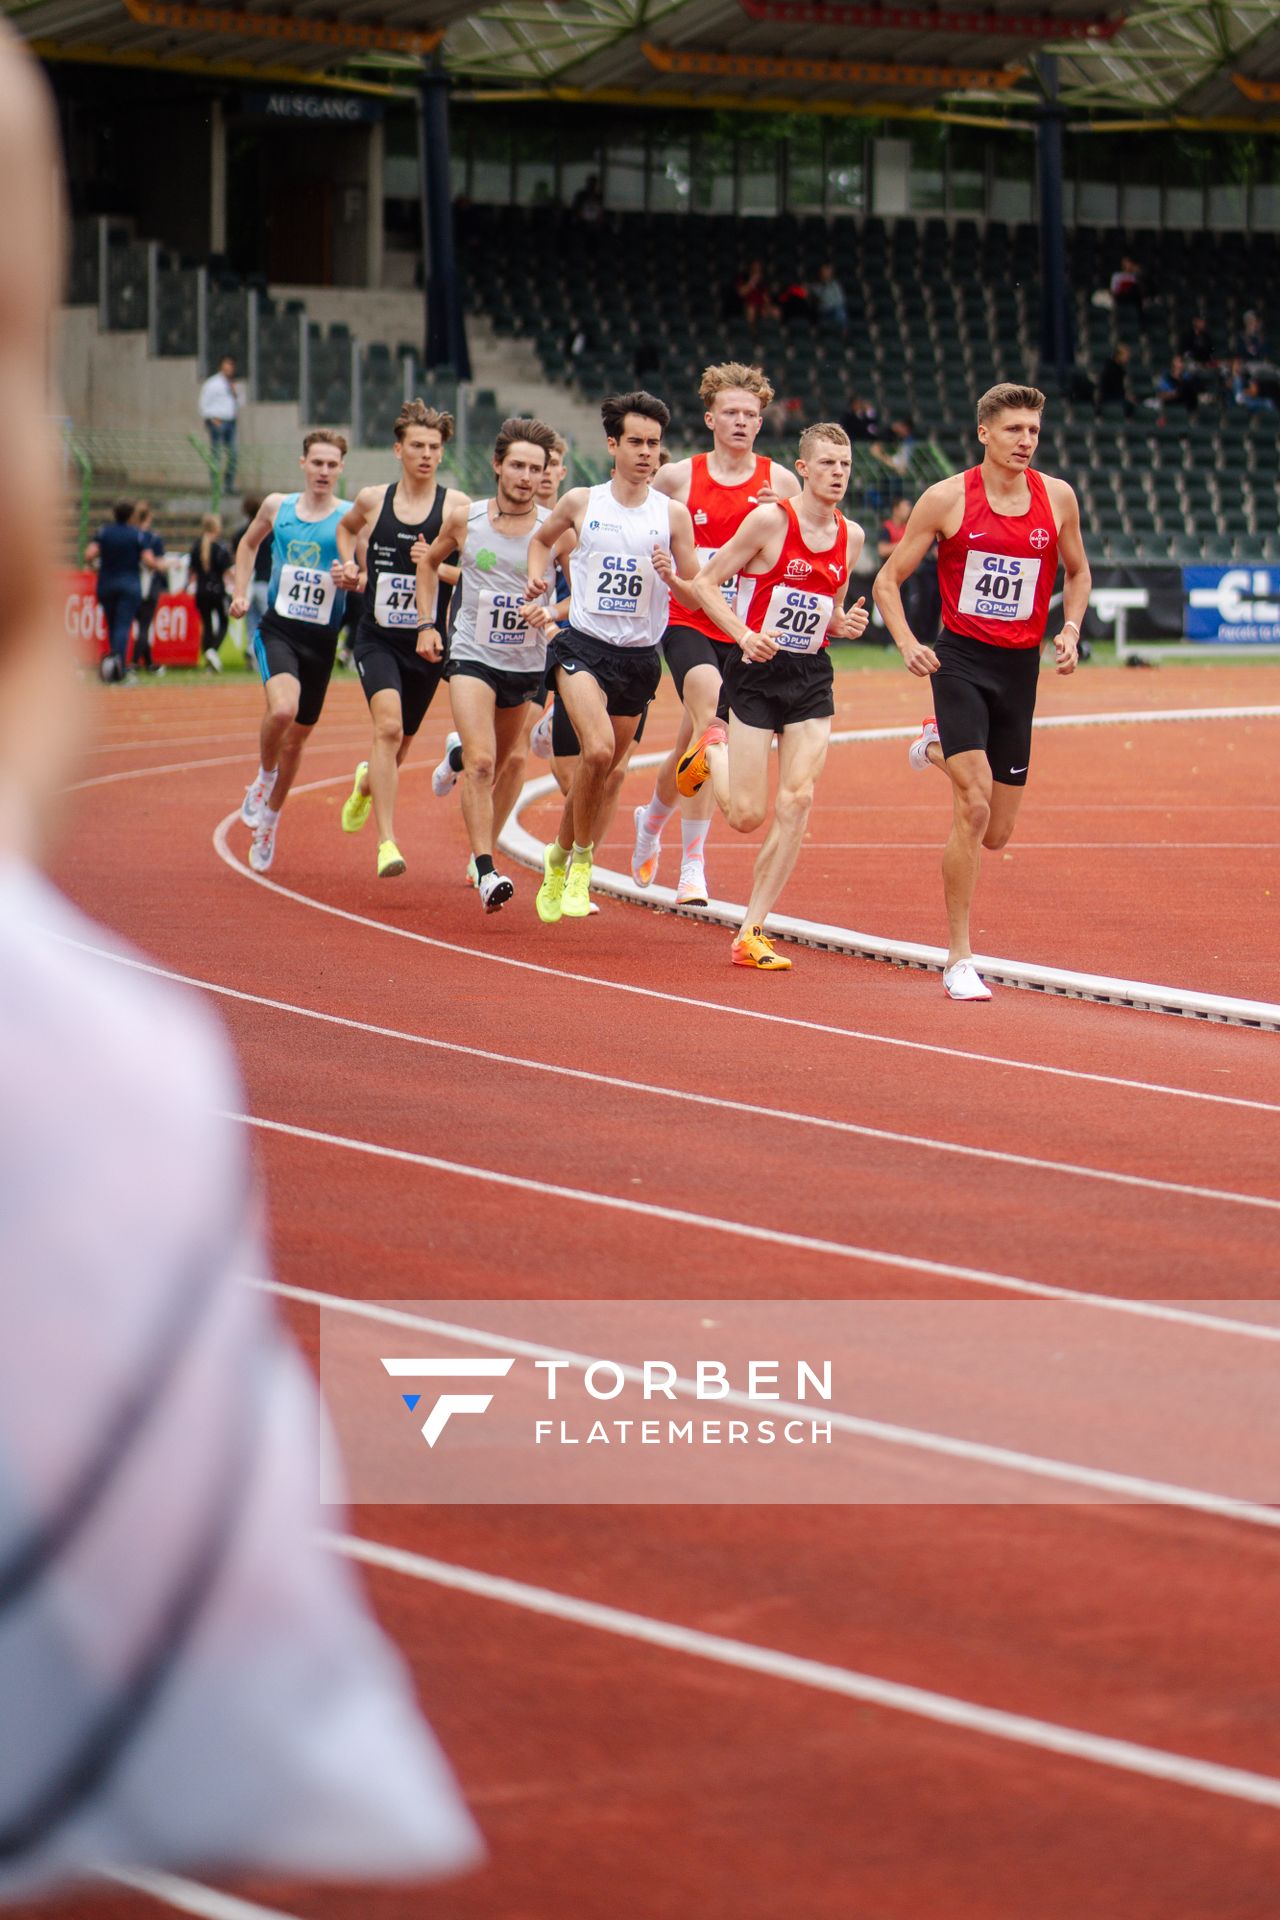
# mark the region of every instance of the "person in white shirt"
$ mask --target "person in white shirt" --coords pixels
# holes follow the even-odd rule
[[[200,395],[200,411],[206,427],[215,460],[222,459],[224,464],[222,483],[225,491],[234,487],[237,464],[237,420],[241,402],[235,378],[235,361],[231,355],[223,355],[216,372],[203,383]]]

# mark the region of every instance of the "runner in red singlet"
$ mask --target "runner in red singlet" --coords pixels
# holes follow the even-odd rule
[[[692,515],[700,565],[704,565],[736,532],[757,505],[798,495],[799,483],[787,468],[753,452],[765,408],[773,398],[773,388],[759,367],[726,363],[706,368],[699,389],[713,443],[712,451],[668,465],[655,479],[654,488],[686,504]],[[659,769],[649,806],[635,809],[635,843],[630,870],[638,886],[647,887],[656,875],[662,828],[677,804],[676,767],[690,740],[700,735],[715,716],[725,666],[736,650],[724,631],[706,614],[677,607],[663,640],[664,656],[685,709],[675,747]],[[682,857],[676,903],[686,905],[708,904],[704,862],[705,839],[714,804],[710,790],[681,799]],[[726,580],[723,597],[731,608],[736,598],[736,583]]]
[[[797,467],[804,484],[799,498],[755,507],[735,536],[703,565],[693,588],[719,629],[737,643],[726,667],[718,714],[680,761],[676,782],[682,795],[710,786],[731,827],[747,833],[761,825],[768,811],[769,761],[774,736],[778,737],[778,781],[773,820],[755,863],[750,900],[730,954],[734,964],[772,972],[790,970],[791,960],[777,953],[764,932],[765,922],[796,862],[829,740],[834,704],[829,638],[857,638],[869,622],[861,599],[850,613],[843,610],[851,573],[863,546],[864,530],[839,512],[851,471],[851,443],[841,427],[824,423],[810,428],[801,437]],[[720,589],[739,574],[752,590],[744,618],[727,604]]]
[[[1011,837],[1026,780],[1041,650],[1059,559],[1065,570],[1062,629],[1054,640],[1058,673],[1072,673],[1091,585],[1075,494],[1066,482],[1032,470],[1045,396],[1035,388],[1003,383],[987,391],[977,405],[977,432],[985,451],[982,464],[931,486],[917,501],[904,536],[882,568],[873,590],[877,605],[911,673],[933,677],[935,713],[908,752],[912,767],[937,766],[952,782],[953,822],[942,860],[950,939],[943,986],[953,1000],[988,1000],[991,996],[973,961],[969,922],[982,848],[1001,849]],[[900,589],[936,540],[944,623],[936,651],[916,640],[904,612]]]

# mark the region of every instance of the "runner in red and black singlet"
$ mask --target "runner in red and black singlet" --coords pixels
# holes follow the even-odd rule
[[[734,964],[772,972],[789,971],[792,961],[777,953],[764,932],[765,923],[796,861],[829,740],[834,704],[829,638],[857,638],[869,619],[860,599],[852,612],[843,611],[851,573],[863,546],[863,530],[838,511],[851,471],[851,447],[843,428],[825,424],[809,428],[801,439],[797,469],[804,483],[800,498],[756,507],[730,542],[703,565],[694,589],[716,626],[737,644],[726,666],[717,720],[711,722],[680,760],[676,782],[682,795],[709,788],[733,828],[749,833],[761,824],[768,810],[769,764],[774,737],[778,740],[778,786],[773,820],[757,859],[746,914],[730,953]],[[728,578],[742,579],[738,613],[726,603],[721,589]]]
[[[985,450],[982,464],[936,484],[920,496],[902,538],[877,577],[874,598],[910,672],[933,678],[934,712],[908,753],[912,767],[937,766],[949,776],[953,790],[953,822],[942,862],[950,938],[943,985],[953,1000],[984,1000],[991,995],[973,963],[969,921],[982,847],[1002,849],[1012,833],[1027,775],[1041,648],[1060,559],[1065,569],[1062,629],[1054,642],[1059,673],[1072,673],[1091,584],[1074,492],[1066,482],[1031,469],[1045,396],[1034,388],[1003,384],[987,392],[977,404],[978,436]],[[914,636],[903,608],[901,588],[936,541],[944,626],[935,651]]]
[[[699,388],[707,425],[713,436],[712,452],[670,464],[657,476],[654,487],[687,505],[693,520],[700,566],[705,566],[734,535],[757,505],[798,495],[800,485],[789,469],[753,452],[765,409],[774,396],[772,387],[760,369],[734,362],[706,368]],[[726,663],[737,650],[709,615],[675,606],[662,649],[685,710],[675,746],[659,770],[648,807],[636,808],[632,874],[638,886],[649,886],[657,873],[662,828],[677,804],[676,767],[690,740],[700,735],[715,716]],[[706,906],[708,898],[704,859],[705,839],[714,804],[709,790],[681,800],[682,856],[676,903]],[[736,604],[737,582],[725,581],[723,595],[730,609]]]

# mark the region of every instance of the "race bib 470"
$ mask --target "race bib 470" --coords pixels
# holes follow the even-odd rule
[[[1029,619],[1034,605],[1036,585],[1041,565],[1040,559],[988,554],[973,549],[967,553],[957,610],[963,614],[1004,624]]]
[[[417,621],[415,576],[384,573],[377,578],[374,611],[374,618],[378,625],[387,628],[416,628]]]

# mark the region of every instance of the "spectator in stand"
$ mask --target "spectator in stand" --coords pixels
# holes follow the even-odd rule
[[[882,562],[888,559],[894,548],[903,537],[911,511],[911,503],[906,497],[898,496],[893,500],[886,518],[881,525],[878,542],[878,555]]]
[[[1122,406],[1126,418],[1131,418],[1134,412],[1134,405],[1128,384],[1128,367],[1130,359],[1130,349],[1121,342],[1115,348],[1110,358],[1102,367],[1098,384],[1098,402],[1101,408]]]
[[[1231,362],[1231,390],[1234,403],[1252,412],[1277,411],[1276,402],[1271,396],[1261,390],[1257,370],[1238,357]]]
[[[1132,257],[1127,255],[1122,257],[1119,268],[1111,275],[1110,292],[1114,305],[1133,305],[1140,321],[1142,317],[1144,293],[1141,267]]]
[[[97,595],[107,627],[109,650],[102,660],[100,670],[103,681],[123,682],[129,674],[129,638],[141,601],[141,574],[160,564],[144,546],[142,532],[134,522],[135,502],[121,499],[113,507],[113,519],[86,548],[85,561],[98,564]]]
[[[1236,351],[1239,358],[1248,363],[1266,362],[1268,358],[1267,340],[1264,332],[1260,312],[1248,309],[1243,316],[1242,329],[1237,341]]]
[[[155,667],[151,647],[151,631],[161,595],[167,584],[166,571],[161,565],[148,568],[144,565],[141,582],[141,598],[138,611],[134,655],[135,667],[163,675],[165,666]],[[141,500],[135,507],[133,519],[142,536],[144,553],[150,553],[156,562],[164,562],[166,549],[163,538],[152,526],[152,510],[149,503]]]
[[[234,486],[237,463],[237,421],[241,403],[240,393],[235,378],[235,362],[232,356],[224,355],[216,372],[205,381],[201,389],[199,405],[216,462],[220,457],[223,467],[222,484],[228,490]]]
[[[848,412],[843,416],[841,423],[851,442],[855,444],[877,440],[880,433],[875,406],[856,391],[850,398]]]
[[[1180,354],[1174,354],[1168,370],[1160,375],[1155,393],[1143,403],[1160,414],[1160,424],[1164,424],[1167,412],[1171,407],[1182,406],[1190,416],[1197,408],[1201,393],[1201,381],[1197,368],[1188,365]]]
[[[252,650],[262,618],[268,607],[270,582],[273,560],[273,541],[265,538],[256,550],[249,594],[249,607],[245,622],[248,650]],[[230,545],[233,556],[261,506],[261,497],[249,495],[242,499],[241,506],[245,519],[233,536]]]
[[[790,325],[800,321],[812,322],[816,318],[807,285],[797,281],[788,284],[781,293],[777,302],[778,310],[784,322]]]
[[[221,537],[222,530],[219,518],[211,513],[203,516],[200,535],[193,546],[190,556],[189,588],[195,598],[202,622],[205,664],[214,672],[221,672],[220,650],[227,632],[228,582],[233,564],[232,554]]]
[[[574,219],[583,224],[596,225],[603,219],[604,204],[598,175],[591,175],[571,200],[571,213]]]
[[[811,287],[811,297],[819,326],[829,332],[842,334],[847,330],[848,318],[847,301],[843,286],[836,277],[833,265],[828,261],[820,267],[818,281]]]
[[[871,454],[881,465],[900,478],[906,478],[909,474],[916,443],[914,423],[909,418],[902,417],[892,421],[890,429],[892,439],[888,449],[881,440],[875,440],[870,447]]]
[[[758,259],[752,261],[746,271],[740,274],[735,281],[735,290],[743,315],[753,332],[762,318],[775,319],[779,317],[779,310],[765,281],[762,262]]]
[[[1179,344],[1179,350],[1185,360],[1193,363],[1201,369],[1211,370],[1217,368],[1217,356],[1207,318],[1203,315],[1196,315],[1182,334]]]

